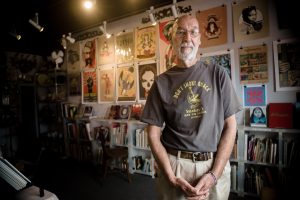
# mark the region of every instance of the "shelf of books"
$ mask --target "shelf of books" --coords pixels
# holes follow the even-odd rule
[[[238,128],[237,139],[233,149],[230,161],[231,165],[231,191],[241,196],[249,196],[258,198],[262,195],[269,194],[270,192],[278,196],[283,195],[287,191],[288,185],[286,183],[294,177],[291,177],[292,171],[299,175],[299,172],[295,172],[295,169],[300,166],[296,164],[300,154],[299,142],[300,130],[292,129],[267,128],[265,127],[253,127],[239,126]]]

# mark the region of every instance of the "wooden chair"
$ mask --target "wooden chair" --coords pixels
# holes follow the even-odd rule
[[[109,168],[114,167],[114,166],[117,162],[121,162],[121,171],[125,172],[127,175],[128,181],[131,182],[131,177],[129,172],[128,159],[128,148],[126,147],[114,147],[110,145],[109,128],[104,126],[100,126],[100,127],[95,128],[95,132],[98,136],[97,138],[101,143],[102,150],[103,154],[102,159],[102,164],[104,173],[104,177],[105,179]]]

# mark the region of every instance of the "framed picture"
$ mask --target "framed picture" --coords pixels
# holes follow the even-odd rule
[[[234,59],[233,58],[233,50],[222,50],[224,51],[219,51],[210,53],[206,53],[201,55],[200,60],[208,64],[212,63],[224,68],[226,70],[230,77],[233,83],[235,83],[235,76],[234,72],[235,70],[231,68],[234,66],[233,63]],[[234,84],[233,84],[234,86],[236,85]]]
[[[258,106],[254,107],[250,107],[250,126],[259,127],[267,127],[267,116],[266,107],[264,106]]]
[[[81,42],[80,48],[81,52],[81,68],[84,70],[95,69],[96,67],[96,39],[91,39],[93,40],[89,40]]]
[[[112,36],[109,38],[104,37],[106,36],[102,36],[98,38],[98,46],[97,44],[98,50],[98,64],[101,65],[107,64],[114,63],[115,59],[115,49],[114,36]]]
[[[99,84],[100,91],[99,93],[100,95],[100,102],[111,102],[115,100],[115,67],[107,67],[109,68],[104,68],[100,70],[99,71],[100,86]]]
[[[245,85],[243,88],[243,102],[245,107],[256,106],[266,106],[267,104],[267,98],[266,89],[266,85]]]
[[[128,65],[118,66],[117,71],[116,79],[117,89],[117,100],[120,101],[135,101],[136,99],[136,75],[135,66],[131,64],[132,65]]]
[[[134,58],[134,38],[132,30],[131,32],[126,32],[116,36],[116,60],[118,64],[123,63],[132,62]]]
[[[268,81],[268,76],[267,47],[266,45],[255,45],[257,46],[244,47],[239,49],[240,71],[240,83],[243,84],[256,84],[267,83]]]
[[[156,56],[156,48],[157,40],[156,31],[157,27],[155,26],[149,26],[145,27],[139,28],[136,29],[135,40],[135,57],[138,59],[146,59],[155,58]]]
[[[69,74],[74,73],[72,74],[80,73],[81,70],[80,65],[80,49],[79,42],[75,42],[77,43],[71,44],[68,46],[67,55],[67,73]]]
[[[98,96],[97,72],[96,70],[91,70],[89,71],[83,71],[82,74],[82,89],[83,91],[82,100],[84,103],[91,102],[97,102],[98,100]]]
[[[93,106],[86,106],[85,105],[84,110],[83,116],[88,117],[92,116],[93,112]]]
[[[154,81],[154,79],[157,75],[157,64],[155,61],[151,61],[149,62],[139,63],[138,68],[138,76],[139,82],[138,80],[139,86],[139,99],[142,100],[146,100],[149,91]]]
[[[197,19],[199,23],[201,34],[202,35],[201,39],[201,43],[200,47],[204,48],[206,47],[223,44],[227,42],[227,16],[226,12],[227,10],[225,5],[224,5],[206,10],[197,11],[196,14]]]
[[[278,41],[273,41],[274,60],[275,72],[276,91],[300,91],[300,64],[299,66],[300,60],[300,45],[299,40],[290,38],[292,39],[286,39]]]

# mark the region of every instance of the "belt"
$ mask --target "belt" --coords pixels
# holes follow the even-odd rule
[[[170,154],[175,156],[179,156],[180,158],[189,159],[193,161],[193,162],[200,161],[206,161],[213,158],[214,153],[212,152],[190,152],[182,151],[166,147],[166,151]]]

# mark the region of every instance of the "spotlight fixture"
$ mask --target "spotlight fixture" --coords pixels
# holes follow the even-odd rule
[[[156,25],[156,22],[153,14],[154,8],[152,5],[150,8],[151,9],[147,11],[151,22],[153,26]]]
[[[22,39],[21,38],[21,35],[14,32],[9,32],[9,34],[18,40]]]
[[[104,21],[103,24],[104,25],[99,27],[99,28],[106,37],[107,39],[111,37],[111,34],[107,33],[106,26],[106,21]]]
[[[34,19],[29,19],[29,23],[32,25],[41,32],[44,30],[44,27],[40,26],[38,20],[38,13],[35,13],[35,19],[33,20]]]
[[[75,44],[75,38],[72,37],[70,32],[69,34],[68,32],[68,36],[66,36],[66,38],[69,42],[73,44],[74,42]]]
[[[90,9],[96,4],[96,0],[83,0],[82,4],[83,2],[83,6],[84,8],[89,10]]]
[[[172,13],[175,19],[178,18],[178,15],[176,6],[177,0],[173,0],[173,3],[171,7]]]
[[[67,42],[65,34],[63,34],[62,37],[61,41],[61,45],[62,45],[64,49],[67,49]]]

